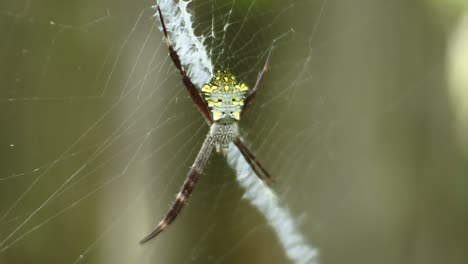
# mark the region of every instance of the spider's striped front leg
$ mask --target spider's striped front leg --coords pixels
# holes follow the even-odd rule
[[[164,218],[159,223],[155,230],[145,237],[140,241],[141,244],[146,242],[150,240],[166,229],[176,218],[183,208],[190,196],[197,182],[213,151],[213,139],[211,135],[212,134],[208,134],[190,170],[187,175],[186,179],[183,184],[178,194],[176,199],[169,210]]]
[[[272,183],[273,179],[271,175],[263,166],[257,159],[255,155],[251,152],[242,140],[243,139],[239,138],[238,139],[234,141],[234,143],[251,168],[257,176],[260,179],[267,184]]]

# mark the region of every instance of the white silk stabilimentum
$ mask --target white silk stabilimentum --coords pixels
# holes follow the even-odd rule
[[[191,1],[158,0],[157,3],[161,10],[163,16],[167,31],[171,39],[171,43],[178,55],[184,68],[191,80],[193,84],[199,88],[210,81],[213,75],[213,66],[204,46],[204,36],[196,37],[192,25],[192,16],[187,10],[187,6]],[[155,17],[160,20],[156,11]],[[156,10],[157,5],[152,7]],[[160,30],[162,31],[161,25]]]
[[[292,216],[287,208],[282,207],[279,200],[273,191],[259,180],[234,144],[230,144],[228,156],[228,162],[235,170],[238,183],[246,190],[243,198],[248,200],[264,215],[268,222],[275,232],[288,257],[293,263],[302,264],[313,264],[318,263],[318,250],[310,245],[299,230]],[[210,58],[203,43],[205,39],[203,36],[198,37],[194,34],[192,17],[186,8],[190,1],[165,0],[160,0],[158,3],[165,20],[166,28],[170,35],[172,45],[179,56],[184,68],[194,84],[199,88],[210,81],[213,75],[213,66]],[[156,12],[156,17],[159,20]]]
[[[234,144],[231,144],[228,155],[228,163],[235,169],[237,181],[246,191],[242,198],[249,200],[265,217],[276,233],[287,255],[294,263],[301,264],[305,264],[318,263],[318,250],[309,245],[306,240],[297,228],[293,218],[288,210],[281,206],[280,202],[275,193],[256,176],[240,152]]]

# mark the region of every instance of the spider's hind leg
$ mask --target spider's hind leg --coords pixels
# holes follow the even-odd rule
[[[244,105],[245,105],[243,110],[242,113],[244,113],[247,111],[256,95],[262,81],[265,75],[269,68],[270,59],[274,48],[274,46],[271,46],[268,52],[267,58],[262,69],[258,75],[255,85],[247,96],[245,100]]]
[[[169,52],[171,58],[174,64],[179,71],[182,76],[182,80],[193,102],[205,119],[210,126],[213,122],[213,119],[207,106],[204,101],[200,95],[200,92],[192,82],[184,68],[181,61],[179,56],[172,45],[170,37],[167,31],[166,25],[159,5],[156,5],[157,13],[159,17],[163,31],[164,36]]]

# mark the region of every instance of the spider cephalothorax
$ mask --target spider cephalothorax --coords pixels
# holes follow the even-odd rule
[[[212,114],[213,120],[214,122],[230,123],[236,120],[240,120],[240,115],[243,109],[245,100],[248,93],[249,89],[245,83],[238,83],[235,77],[227,71],[218,71],[212,79],[210,83],[204,85],[201,89],[205,100]]]
[[[215,148],[216,152],[226,155],[229,148],[229,144],[235,141],[239,136],[239,130],[238,125],[236,121],[229,123],[224,123],[216,122],[211,126],[210,131],[210,136],[212,139],[212,143]]]

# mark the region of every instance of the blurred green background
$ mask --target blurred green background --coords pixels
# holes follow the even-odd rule
[[[468,7],[467,1],[419,0],[394,0],[200,1],[189,4],[197,24],[196,32],[206,36],[215,31],[215,43],[207,41],[215,58],[223,45],[230,51],[215,61],[217,67],[229,67],[246,82],[253,83],[272,40],[294,29],[277,43],[269,72],[253,107],[242,122],[242,132],[252,149],[277,180],[273,188],[295,216],[304,235],[320,252],[321,263],[451,263],[468,263]],[[142,247],[137,242],[154,227],[173,199],[208,129],[188,98],[153,18],[152,1],[108,1],[0,0],[0,263],[289,263],[275,235],[262,216],[242,197],[243,191],[236,183],[234,173],[220,156],[213,157],[187,207],[167,233]],[[226,38],[221,37],[227,24]]]

